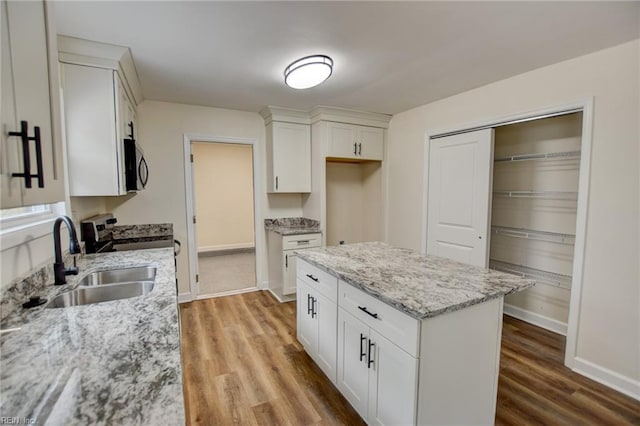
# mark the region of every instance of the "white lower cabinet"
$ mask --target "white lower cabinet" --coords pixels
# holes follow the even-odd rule
[[[416,412],[418,360],[410,355],[383,336],[341,308],[338,309],[338,375],[337,386],[345,397],[368,424],[387,425],[404,425],[415,424]]]
[[[316,283],[311,278],[307,278],[305,273],[304,277],[298,276],[297,283],[297,337],[304,347],[306,351],[332,382],[336,383],[337,361],[336,356],[337,332],[337,306],[336,302],[337,280],[333,279],[333,292],[327,294],[324,288],[316,287],[308,282]],[[314,278],[319,279],[320,274],[308,273]],[[312,266],[305,264],[306,270],[311,272]]]

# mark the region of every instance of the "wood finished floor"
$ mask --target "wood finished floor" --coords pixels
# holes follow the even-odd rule
[[[187,425],[301,425],[320,424],[353,425],[365,424],[362,420],[308,356],[296,339],[295,324],[295,303],[280,304],[267,292],[257,292],[197,301],[181,305],[183,371]],[[496,424],[503,425],[626,425],[640,425],[640,402],[634,400],[575,373],[563,366],[564,337],[505,316],[503,332]]]

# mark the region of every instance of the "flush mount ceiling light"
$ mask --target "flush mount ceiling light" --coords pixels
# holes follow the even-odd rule
[[[329,57],[325,55],[312,55],[297,60],[290,64],[284,71],[285,79],[285,84],[295,89],[305,89],[313,87],[325,81],[332,74],[333,60]]]

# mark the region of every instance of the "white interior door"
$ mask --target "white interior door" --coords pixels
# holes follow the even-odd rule
[[[482,267],[488,267],[488,245],[493,158],[494,129],[486,129],[477,131],[430,140],[429,149],[428,197],[427,216],[427,253]]]

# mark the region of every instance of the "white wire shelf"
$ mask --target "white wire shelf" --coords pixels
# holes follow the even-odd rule
[[[539,283],[570,290],[571,288],[572,277],[569,275],[560,274],[520,265],[494,260],[490,260],[489,268],[499,271],[509,273],[534,280]]]
[[[554,191],[493,191],[494,195],[502,197],[517,198],[528,198],[551,199],[558,200],[577,201],[578,192]]]
[[[563,160],[580,159],[581,155],[581,151],[565,151],[561,152],[534,153],[530,154],[522,154],[505,157],[494,158],[494,162],[515,162],[520,161],[543,160]]]
[[[571,245],[575,245],[575,235],[533,230],[521,228],[506,227],[496,226],[492,226],[492,232],[497,235],[502,235],[517,238],[521,238],[554,243]]]

